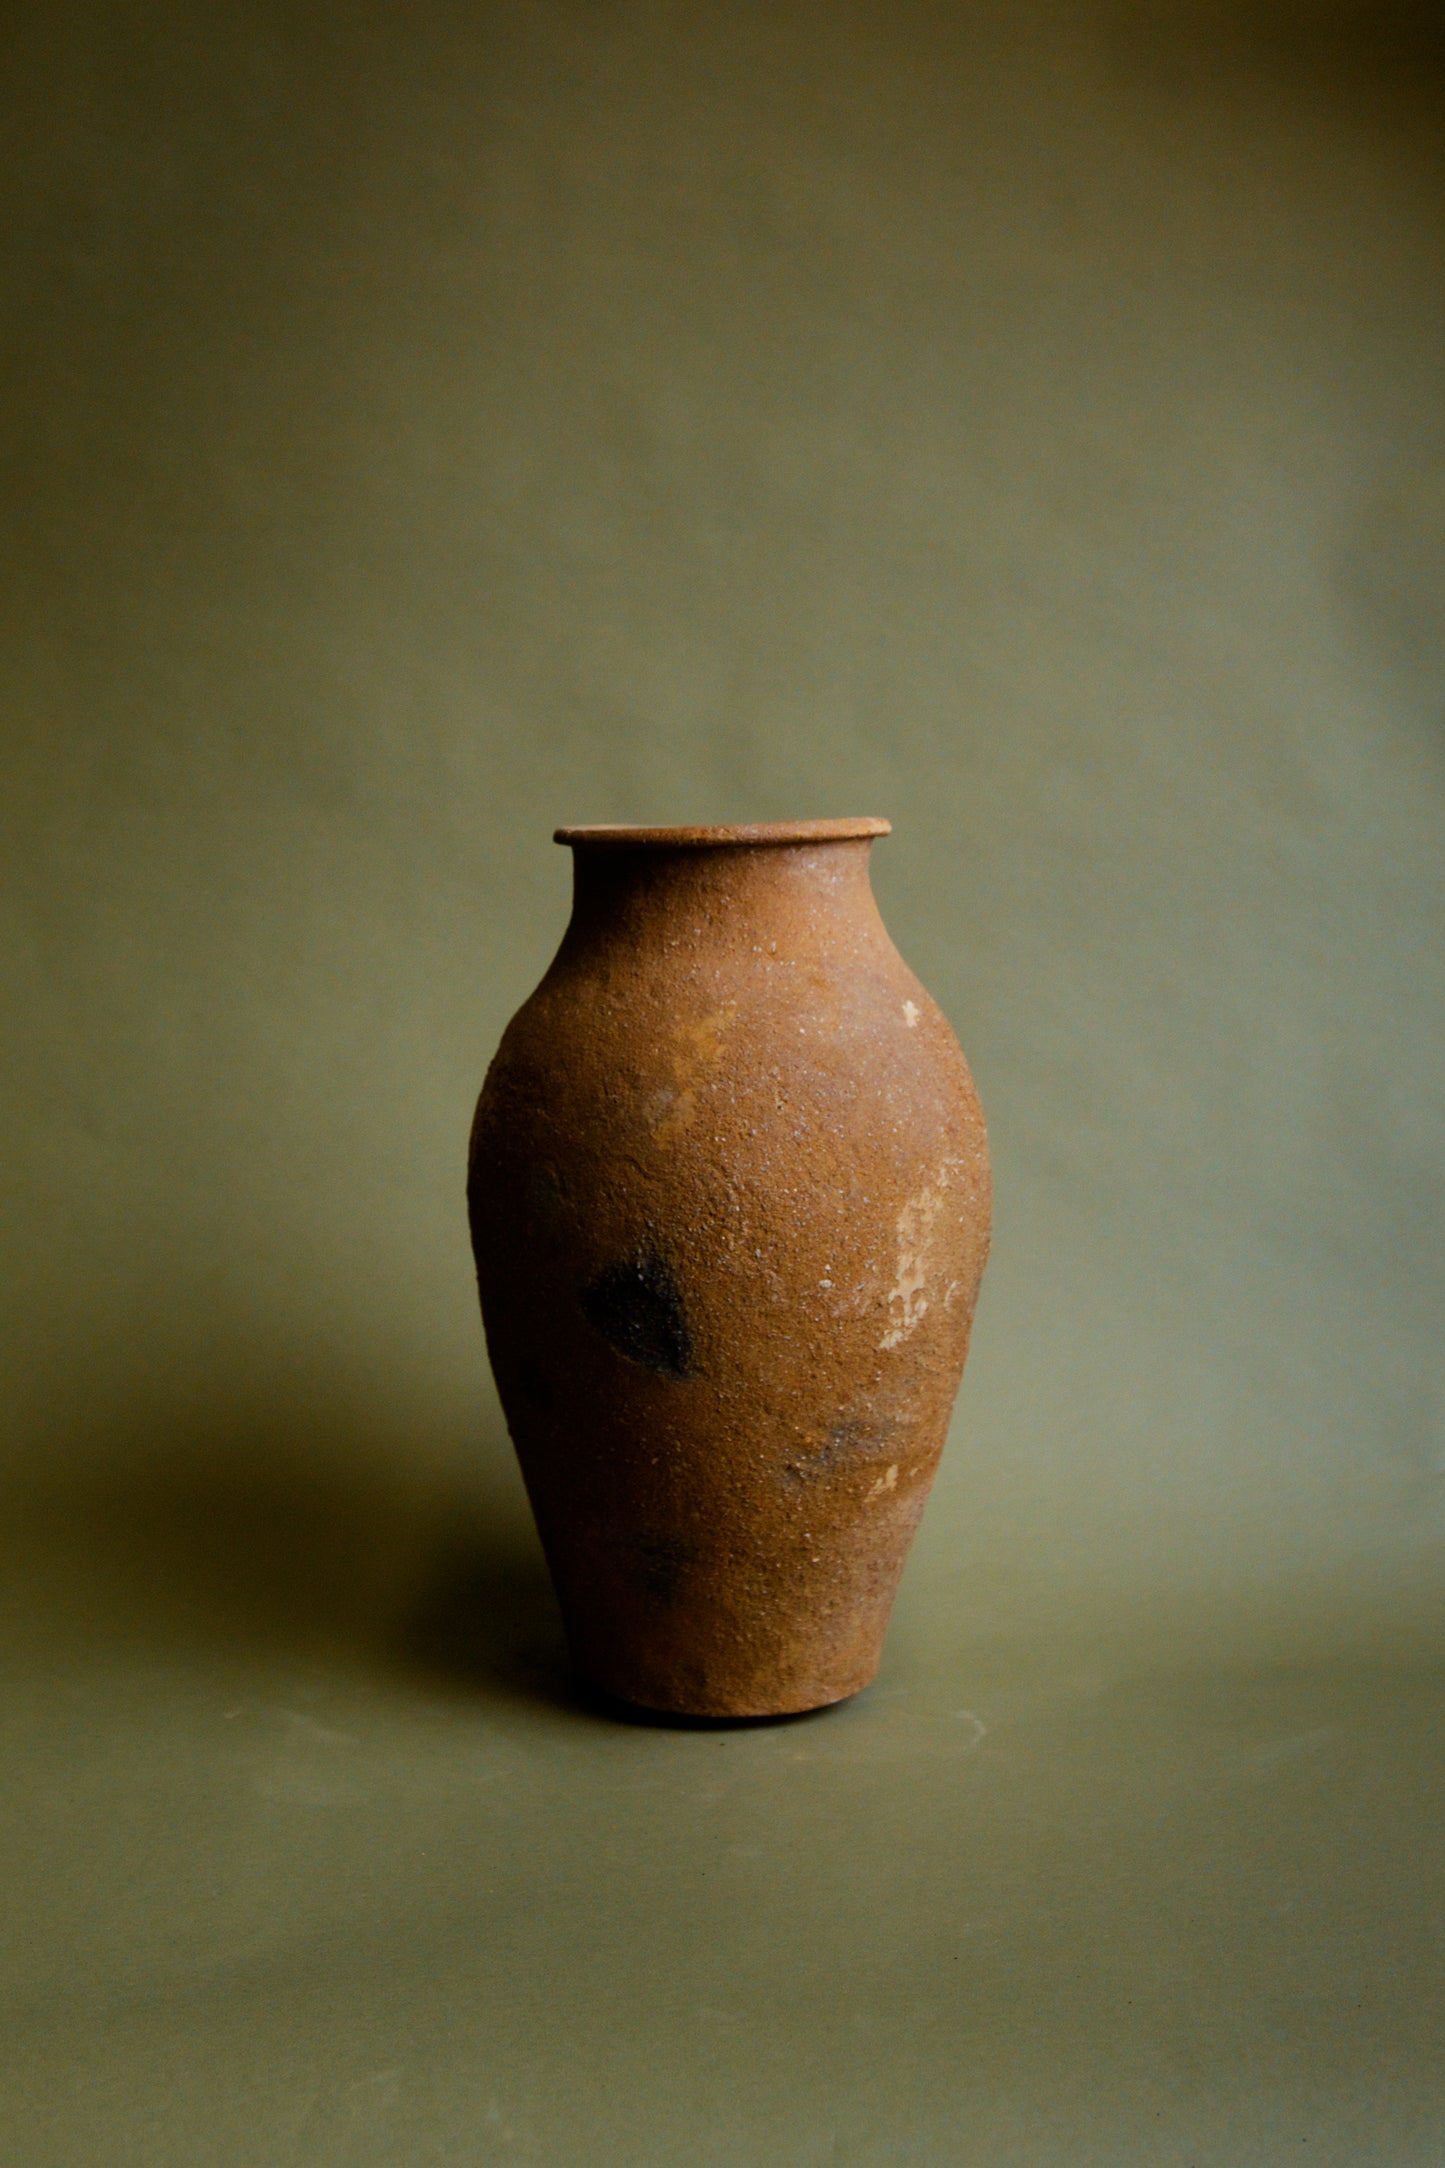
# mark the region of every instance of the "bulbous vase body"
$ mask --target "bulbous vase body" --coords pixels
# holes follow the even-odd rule
[[[751,828],[559,830],[576,854],[574,913],[553,966],[507,1029],[481,1095],[472,1137],[468,1197],[488,1350],[579,1670],[608,1694],[655,1709],[696,1715],[755,1716],[802,1710],[843,1699],[873,1678],[898,1579],[934,1475],[963,1367],[988,1242],[990,1199],[986,1131],[967,1065],[945,1018],[892,946],[871,894],[867,860],[884,822],[855,820]]]

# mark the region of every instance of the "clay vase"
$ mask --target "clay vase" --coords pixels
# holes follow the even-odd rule
[[[574,853],[574,914],[551,969],[508,1027],[484,1085],[472,1134],[468,1201],[488,1349],[579,1671],[608,1695],[664,1712],[729,1718],[802,1711],[850,1696],[873,1679],[898,1579],[931,1485],[962,1372],[990,1228],[989,1166],[983,1118],[964,1057],[944,1016],[892,946],[869,888],[869,850],[888,822],[860,818],[744,827],[558,829]]]

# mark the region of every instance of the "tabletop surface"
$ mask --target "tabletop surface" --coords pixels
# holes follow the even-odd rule
[[[922,1546],[877,1684],[853,1703],[795,1722],[681,1729],[624,1720],[577,1695],[536,1549],[519,1517],[438,1528],[402,1510],[347,1532],[345,1501],[191,1496],[13,1532],[3,1723],[3,2112],[13,2158],[30,2168],[403,2162],[1116,2164],[1437,2163],[1445,2146],[1440,1810],[1445,1700],[1427,1648],[1252,1646],[1236,1621],[1122,1616],[1108,1629],[982,1636],[949,1602],[946,1545]]]

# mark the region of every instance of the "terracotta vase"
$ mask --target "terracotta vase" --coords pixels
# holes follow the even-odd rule
[[[947,1021],[892,946],[869,888],[869,850],[888,822],[860,819],[717,828],[566,828],[556,836],[574,850],[574,913],[553,965],[509,1026],[484,1084],[471,1140],[469,1201],[483,1315],[492,1364],[579,1670],[607,1694],[658,1710],[716,1717],[796,1712],[848,1697],[874,1677],[897,1582],[933,1478],[962,1371],[988,1242],[990,1194],[985,1126],[967,1066]]]

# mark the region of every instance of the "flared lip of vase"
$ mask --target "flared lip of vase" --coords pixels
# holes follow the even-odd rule
[[[764,847],[874,839],[891,833],[891,822],[877,816],[743,824],[660,827],[605,824],[557,827],[552,840],[567,846],[653,848]]]

